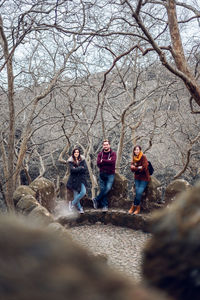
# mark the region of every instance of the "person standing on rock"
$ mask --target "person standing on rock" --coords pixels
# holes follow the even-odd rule
[[[115,175],[116,154],[111,148],[109,140],[107,140],[107,139],[103,141],[103,150],[98,154],[97,161],[97,165],[100,170],[100,176],[99,174],[100,184],[100,192],[97,196],[96,198],[92,199],[94,208],[96,209],[98,208],[102,208],[102,211],[106,212],[108,209],[108,200],[107,195],[108,193],[111,189],[114,181]]]
[[[85,159],[83,155],[80,155],[80,151],[77,147],[72,151],[72,155],[67,161],[69,166],[70,174],[69,178],[67,182],[67,188],[73,191],[73,195],[74,195],[73,201],[69,201],[69,210],[72,211],[77,208],[80,213],[84,213],[83,207],[81,206],[80,201],[85,195],[86,193],[86,176],[88,169],[87,170],[87,165]]]
[[[150,181],[150,176],[148,168],[148,161],[146,157],[141,150],[141,146],[137,145],[133,148],[133,157],[131,163],[131,171],[134,172],[135,182],[135,196],[133,204],[127,213],[132,214],[136,214],[140,213],[140,204],[142,196],[143,193],[147,186],[149,181]]]

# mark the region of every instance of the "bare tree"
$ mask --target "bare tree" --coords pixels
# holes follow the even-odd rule
[[[121,1],[122,5],[127,5],[131,11],[131,13],[141,31],[142,31],[145,40],[153,47],[144,49],[141,46],[140,48],[144,55],[153,50],[157,53],[162,63],[167,69],[178,77],[182,79],[191,96],[200,107],[200,88],[199,84],[195,78],[192,71],[189,66],[184,52],[183,45],[181,37],[178,23],[178,19],[176,9],[177,6],[181,6],[190,11],[193,12],[192,20],[197,19],[198,21],[200,14],[197,7],[195,11],[190,5],[184,5],[175,0],[159,1],[146,1],[138,0],[135,9],[131,2],[127,0]],[[148,7],[150,3],[154,6],[164,6],[167,12],[168,19],[166,20],[166,24],[165,28],[159,30],[159,34],[155,38],[154,32],[151,33],[151,29],[148,28],[144,23],[142,19],[142,15],[145,14],[144,10],[146,5]],[[159,45],[157,41],[160,37],[166,30],[169,25],[169,30],[171,41],[171,45],[165,46]],[[169,51],[171,55],[177,68],[175,68],[165,54],[165,50]],[[192,19],[185,18],[184,22],[188,22]],[[152,20],[155,19],[152,14],[151,16]]]
[[[63,36],[54,34],[54,30],[58,32],[58,22],[63,22],[59,19],[65,14],[62,12],[63,8],[67,9],[68,1],[63,1],[59,2],[54,0],[51,5],[46,1],[30,2],[27,6],[23,7],[23,1],[17,4],[12,1],[8,1],[9,3],[2,3],[2,16],[0,19],[0,40],[2,48],[1,59],[1,64],[2,80],[8,83],[3,85],[7,89],[8,109],[9,114],[8,121],[8,130],[3,130],[5,136],[8,131],[8,139],[4,137],[1,141],[1,146],[3,155],[3,159],[6,190],[5,195],[7,205],[9,209],[13,209],[13,192],[17,185],[19,173],[22,167],[27,150],[27,145],[33,133],[32,125],[40,112],[38,108],[40,102],[48,96],[56,86],[58,80],[66,71],[69,58],[85,43],[81,41],[77,42],[75,35],[81,33],[84,23],[79,24],[80,19],[76,21],[78,26],[74,31],[74,36],[71,29],[66,30]],[[40,91],[35,89],[35,94],[28,105],[21,110],[17,115],[21,115],[24,111],[25,120],[19,148],[17,152],[15,152],[15,125],[16,121],[15,92],[17,87],[23,79],[30,77],[31,81],[27,82],[29,89],[31,82],[35,87],[43,85]],[[26,52],[29,57],[29,64],[27,67],[27,58],[24,64],[19,65],[20,58],[18,51],[23,49],[25,43],[27,46]],[[12,17],[6,15],[9,6]],[[14,159],[14,152],[17,153],[17,160]],[[55,47],[51,52],[48,47]],[[52,63],[46,63],[48,58]],[[8,70],[6,76],[4,69]],[[45,40],[48,40],[47,45],[45,45]],[[28,107],[28,111],[25,111],[26,107]],[[17,62],[16,56],[19,57]],[[5,148],[5,140],[7,144]],[[45,52],[45,56],[42,56]],[[4,17],[5,23],[3,22]]]
[[[196,1],[192,1],[193,5],[173,0],[139,0],[135,1],[117,0],[37,1],[28,1],[25,6],[23,1],[1,1],[0,37],[1,105],[1,160],[4,174],[0,186],[9,208],[13,208],[12,194],[19,182],[20,171],[24,168],[28,175],[28,165],[34,156],[39,157],[43,166],[40,174],[44,174],[45,166],[42,160],[49,155],[52,159],[52,164],[56,167],[53,155],[58,148],[60,152],[59,161],[66,163],[64,156],[74,145],[79,145],[83,150],[88,164],[93,196],[96,188],[96,156],[101,147],[102,138],[108,137],[118,152],[117,169],[123,171],[122,167],[127,156],[126,147],[132,147],[133,139],[142,142],[148,154],[153,150],[166,152],[166,143],[172,144],[180,154],[179,138],[183,136],[185,123],[197,124],[197,111],[200,101],[199,78],[199,45],[197,39],[184,35],[190,26],[192,32],[199,28],[200,9]],[[186,165],[187,169],[193,164],[191,157],[196,158],[194,149],[198,144],[198,125],[188,143],[192,148],[192,154]],[[185,169],[179,159],[176,172],[180,177]],[[184,110],[187,115],[190,108],[196,117],[180,118]],[[190,106],[185,105],[185,99],[189,100]],[[185,158],[185,150],[181,152]],[[16,130],[20,131],[19,137]],[[173,114],[175,108],[177,113]]]

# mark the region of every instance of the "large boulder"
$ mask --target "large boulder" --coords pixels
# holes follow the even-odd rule
[[[162,200],[161,189],[160,191],[161,183],[153,176],[151,176],[150,181],[142,197],[141,203],[141,207],[142,211],[147,212],[151,212],[151,211],[162,207],[163,206],[161,200]]]
[[[54,211],[55,205],[55,200],[56,196],[54,184],[49,180],[43,177],[39,178],[38,178],[32,182],[29,186],[36,194],[37,199],[41,204],[43,206],[50,212],[52,213]]]
[[[70,237],[67,233],[59,234],[53,230],[45,230],[38,226],[29,223],[31,222],[22,221],[13,217],[1,217],[0,222],[0,283],[1,299],[6,300],[14,299],[17,300],[56,300],[63,300],[67,299],[80,300],[121,300],[119,299],[128,300],[132,299],[139,300],[167,300],[167,298],[159,293],[137,285],[128,278],[124,277],[110,269],[102,260],[93,256],[85,250],[79,247]]]
[[[21,198],[16,205],[16,210],[21,213],[27,215],[25,214],[29,214],[34,208],[39,206],[40,205],[38,201],[31,195],[26,195],[22,197]]]
[[[171,204],[176,198],[180,193],[188,190],[192,187],[191,186],[186,180],[182,179],[177,179],[173,181],[167,186],[167,187],[165,191],[165,197],[164,199],[165,205]]]
[[[108,195],[109,207],[116,208],[127,208],[128,206],[127,207],[128,189],[128,182],[125,176],[122,175],[116,172],[114,182],[112,187],[111,190]]]
[[[198,300],[200,296],[200,212],[200,183],[188,191],[179,195],[179,197],[168,207],[155,213],[152,222],[152,237],[144,249],[143,258],[143,275],[148,284],[165,291],[175,299],[178,300]]]
[[[35,191],[28,186],[24,185],[19,185],[21,186],[18,186],[13,195],[13,199],[15,206],[16,206],[19,200],[23,197],[27,195],[30,195],[35,198],[36,196],[36,191]]]
[[[28,219],[32,222],[41,224],[45,226],[49,225],[49,224],[54,222],[54,218],[53,217],[46,208],[40,205],[39,206],[34,208],[27,216]]]

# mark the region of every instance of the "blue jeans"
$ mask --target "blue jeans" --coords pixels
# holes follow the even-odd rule
[[[141,201],[142,195],[148,184],[148,181],[136,180],[135,181],[135,194],[134,205],[138,206],[138,204],[139,206]]]
[[[108,207],[108,200],[107,195],[108,193],[111,189],[114,181],[115,175],[116,174],[111,174],[101,173],[99,178],[100,180],[100,192],[98,196],[96,198],[97,203],[98,207]]]
[[[84,197],[86,193],[86,189],[84,184],[82,182],[81,184],[81,190],[78,194],[78,191],[74,190],[73,189],[74,198],[72,202],[73,207],[74,206],[77,206],[78,209],[82,208],[81,207],[80,200]]]

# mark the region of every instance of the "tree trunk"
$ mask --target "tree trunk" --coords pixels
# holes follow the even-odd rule
[[[177,67],[181,72],[185,74],[187,78],[184,81],[185,84],[191,95],[200,107],[200,88],[197,83],[196,80],[193,75],[191,69],[190,71],[189,66],[185,57],[181,38],[178,25],[176,10],[176,5],[175,0],[168,0],[167,8],[168,20],[169,27],[172,45],[172,54],[174,58]]]
[[[125,127],[124,124],[122,124],[121,129],[120,138],[117,151],[116,169],[116,172],[121,173],[119,172],[120,170],[120,164],[122,159],[122,155],[124,142],[125,131]]]
[[[13,190],[14,186],[13,184],[14,166],[14,146],[15,124],[15,112],[13,96],[14,96],[14,81],[13,72],[12,59],[12,55],[9,54],[8,44],[5,33],[4,34],[3,23],[1,16],[0,19],[0,35],[2,39],[3,50],[6,63],[7,71],[8,91],[8,95],[9,117],[9,128],[8,149],[8,162],[7,160],[8,168],[8,176],[6,184],[6,191],[7,189],[6,198],[6,202],[9,210],[13,210],[14,206],[13,201]]]

